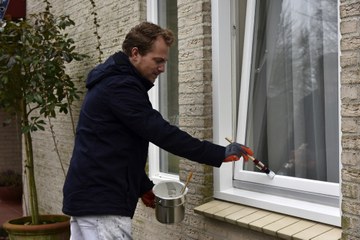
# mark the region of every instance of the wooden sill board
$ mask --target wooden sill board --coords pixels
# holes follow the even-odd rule
[[[307,240],[337,240],[341,239],[342,229],[334,226],[333,226],[286,215],[263,210],[239,204],[231,203],[224,201],[214,200],[194,208],[195,213],[211,218],[213,218],[246,228],[284,239]]]

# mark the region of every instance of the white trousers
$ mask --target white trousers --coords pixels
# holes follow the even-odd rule
[[[70,240],[132,240],[131,231],[132,226],[130,217],[108,215],[102,216],[91,216],[75,217],[71,217],[70,224],[71,222],[71,235]]]

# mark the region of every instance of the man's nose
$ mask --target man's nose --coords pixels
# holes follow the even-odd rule
[[[165,63],[161,64],[158,66],[158,71],[163,72],[165,71]]]

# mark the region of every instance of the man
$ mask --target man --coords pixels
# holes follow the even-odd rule
[[[206,141],[201,141],[195,138],[164,120],[158,111],[154,110],[149,100],[147,91],[153,86],[156,78],[165,70],[169,49],[174,39],[172,32],[149,22],[143,22],[132,29],[127,35],[122,46],[123,52],[116,53],[95,68],[89,73],[86,84],[88,91],[85,97],[80,114],[73,153],[64,187],[63,212],[71,216],[71,234],[73,240],[86,239],[131,239],[131,220],[140,196],[147,207],[154,207],[154,195],[152,191],[153,184],[145,173],[145,167],[148,151],[149,141],[169,152],[191,160],[213,166],[218,167],[224,162],[235,161],[242,157],[246,159],[248,154],[253,155],[250,149],[237,143],[230,144],[226,148]]]

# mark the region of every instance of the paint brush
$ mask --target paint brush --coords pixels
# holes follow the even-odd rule
[[[271,170],[264,164],[259,160],[250,155],[247,155],[253,162],[258,169],[263,172],[267,174],[267,176],[271,178],[272,179],[274,178],[276,174]],[[226,137],[225,139],[230,143],[234,142],[233,141]]]
[[[183,195],[187,186],[189,183],[192,177],[193,173],[191,171],[188,176],[185,184],[181,190],[181,195]]]

